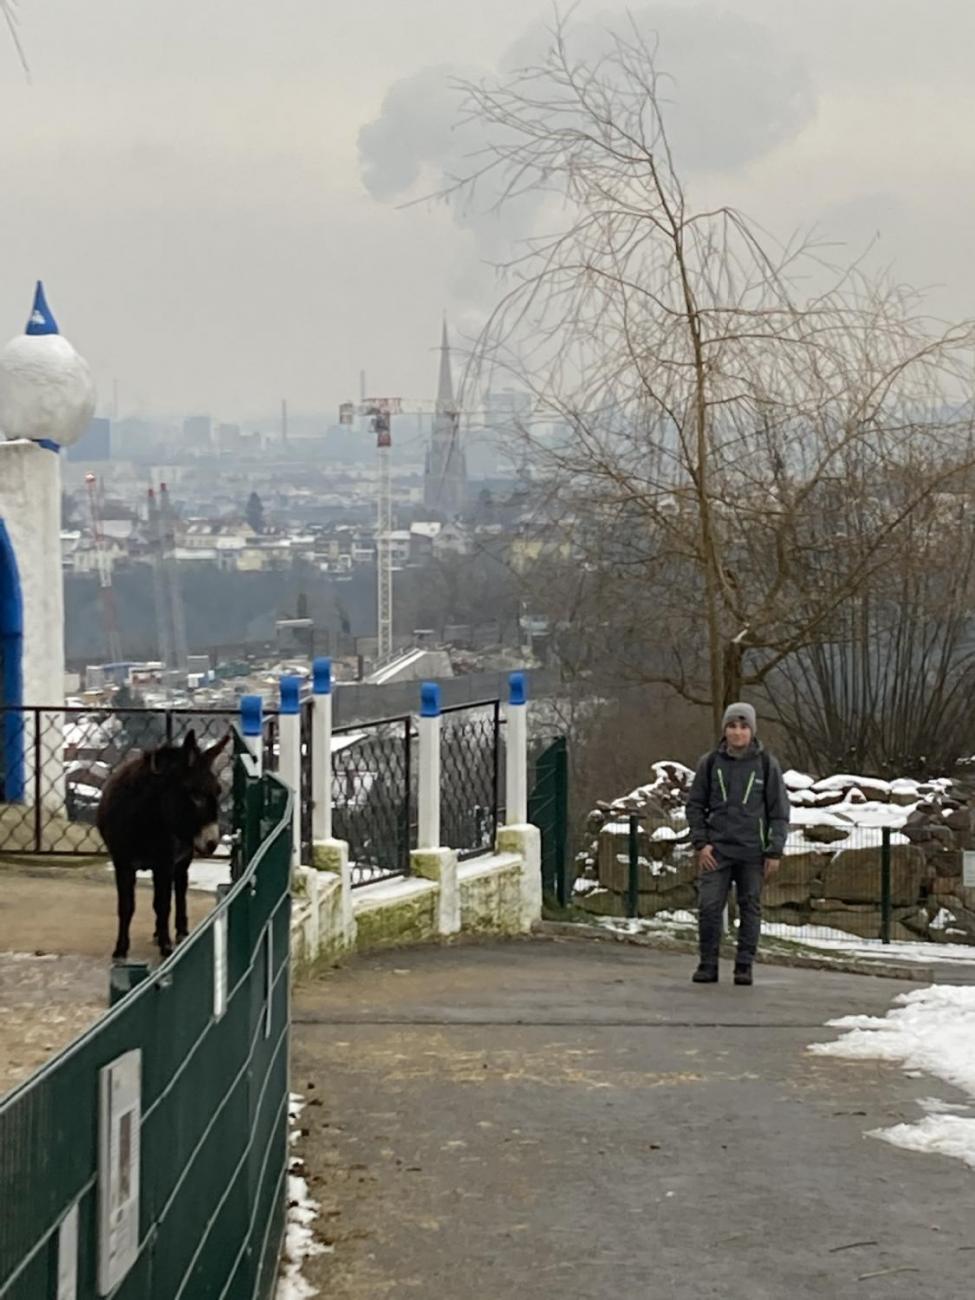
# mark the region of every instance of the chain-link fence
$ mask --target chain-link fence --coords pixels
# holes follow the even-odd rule
[[[444,709],[442,715],[441,748],[441,839],[444,844],[456,850],[462,859],[493,850],[498,821],[501,768],[501,706],[498,700]]]
[[[127,758],[163,743],[179,744],[192,728],[202,749],[219,742],[237,722],[236,710],[35,708],[3,709],[0,730],[0,853],[94,855],[106,852],[95,825],[99,800],[110,772]],[[409,872],[409,854],[416,844],[417,765],[415,720],[411,715],[333,729],[332,756],[333,834],[348,841],[355,885]],[[465,857],[492,850],[499,819],[503,779],[502,714],[498,700],[444,710],[442,725],[441,825],[443,842]],[[312,700],[303,701],[301,719],[301,759],[302,857],[310,861],[313,808],[319,779],[312,764]],[[232,806],[229,748],[220,755],[214,768],[221,780],[220,826],[226,839],[218,852],[229,852]],[[264,714],[263,765],[270,772],[279,770],[279,719],[274,712]]]
[[[81,855],[105,853],[104,846],[94,824],[103,787],[111,771],[126,758],[163,743],[180,744],[191,729],[203,750],[223,739],[238,718],[235,710],[86,709],[82,708],[4,707],[0,714],[0,852]],[[231,813],[230,779],[224,780],[220,811],[221,832],[230,833]],[[226,778],[232,758],[227,750],[216,759],[215,771]]]
[[[416,843],[416,728],[411,715],[358,726],[334,728],[332,743],[332,822],[334,836],[348,842],[354,887],[409,873],[409,853]]]

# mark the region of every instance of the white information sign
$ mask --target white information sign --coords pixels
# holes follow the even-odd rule
[[[215,916],[213,928],[213,1012],[215,1020],[221,1019],[227,1009],[227,913],[224,909]]]
[[[79,1212],[76,1202],[65,1216],[60,1225],[58,1235],[58,1277],[56,1300],[77,1300],[78,1254],[78,1234]]]
[[[105,1296],[126,1276],[137,1258],[139,1242],[141,1086],[141,1051],[135,1048],[100,1070],[98,1201],[99,1252],[98,1257],[98,1293]]]
[[[965,851],[963,854],[963,883],[966,888],[975,888],[975,851]]]

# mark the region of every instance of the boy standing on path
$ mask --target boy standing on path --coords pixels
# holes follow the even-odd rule
[[[761,928],[761,892],[764,881],[778,870],[789,829],[790,803],[778,761],[766,751],[756,735],[756,712],[748,703],[730,704],[723,718],[723,737],[716,750],[700,759],[685,807],[693,845],[698,857],[700,964],[693,977],[694,983],[716,983],[723,916],[731,884],[735,882],[739,913],[738,945],[734,973],[734,984],[751,985],[753,964]]]

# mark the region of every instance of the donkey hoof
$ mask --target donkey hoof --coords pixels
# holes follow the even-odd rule
[[[112,954],[113,961],[124,961],[127,957],[128,953],[127,949],[116,948]]]
[[[159,950],[162,957],[167,957],[171,955],[173,951],[173,946],[172,942],[168,940],[160,940],[158,943]]]
[[[188,935],[188,930],[178,930],[176,934],[176,943],[177,945],[181,943],[187,939]]]

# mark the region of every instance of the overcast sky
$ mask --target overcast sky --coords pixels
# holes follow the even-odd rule
[[[441,313],[468,330],[491,301],[492,278],[483,268],[518,223],[459,218],[444,206],[401,210],[396,204],[431,187],[458,156],[449,77],[510,67],[533,47],[551,6],[527,0],[143,0],[19,0],[20,32],[33,72],[28,85],[4,28],[0,28],[0,337],[22,329],[36,277],[44,278],[61,329],[91,361],[104,400],[118,377],[121,413],[175,414],[202,409],[229,421],[273,410],[284,395],[296,410],[327,411],[357,393],[359,367],[366,367],[373,393],[432,396]],[[975,315],[975,135],[974,6],[970,0],[744,0],[644,6],[660,34],[660,66],[672,71],[691,191],[733,202],[782,236],[812,223],[856,249],[877,232],[881,256],[907,281],[932,286],[936,310],[956,316]],[[601,15],[618,19],[624,5],[582,3],[577,19],[590,34]]]

